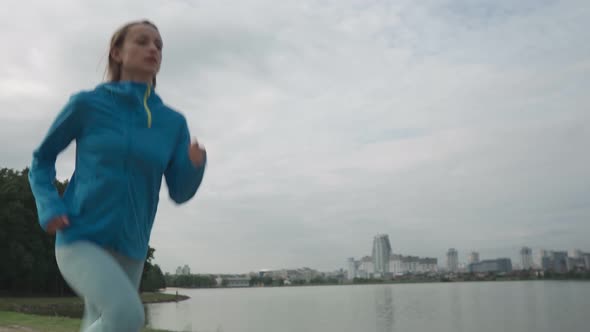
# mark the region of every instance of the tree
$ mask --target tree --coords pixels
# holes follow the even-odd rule
[[[152,266],[145,272],[142,277],[141,288],[140,286],[141,291],[156,291],[166,287],[166,282],[163,274],[159,266],[157,264]]]
[[[272,277],[266,276],[262,278],[262,280],[265,286],[271,286],[273,284],[273,280]]]
[[[46,233],[39,225],[35,200],[31,190],[28,178],[28,169],[17,171],[11,169],[1,168],[0,174],[0,294],[61,296],[74,294],[63,278],[58,268],[55,256],[55,237]],[[155,248],[149,248],[142,278],[142,289],[153,290],[166,287],[165,279],[159,266],[152,264]],[[54,184],[59,194],[63,195],[69,183],[57,181]]]
[[[35,294],[58,295],[73,294],[59,272],[55,258],[54,250],[55,238],[44,232],[38,224],[37,212],[34,198],[28,180],[28,169],[19,171],[3,168],[0,172],[0,258],[0,292],[14,294]],[[63,194],[68,182],[55,182],[58,193]]]

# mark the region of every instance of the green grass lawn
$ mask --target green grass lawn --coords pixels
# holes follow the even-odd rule
[[[78,332],[81,320],[78,318],[68,318],[63,316],[80,317],[83,306],[82,300],[76,297],[0,297],[0,327],[21,326],[45,332]],[[143,304],[175,301],[177,297],[173,294],[153,293],[141,293]],[[183,300],[189,297],[179,295],[178,300]],[[142,331],[148,331],[155,332],[160,330],[145,329]]]
[[[44,332],[78,332],[81,321],[77,319],[58,317],[42,316],[29,314],[25,314],[13,312],[0,311],[0,327],[7,327],[14,326],[25,327]],[[169,332],[164,330],[157,330],[145,328],[144,327],[143,332]]]
[[[57,317],[42,316],[18,313],[14,312],[0,311],[0,327],[18,326],[22,326],[41,331],[52,332],[70,332],[78,331],[80,326],[80,320],[76,319]]]

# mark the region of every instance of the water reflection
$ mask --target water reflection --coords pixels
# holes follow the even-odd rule
[[[195,316],[195,311],[190,302],[191,301],[182,301],[184,302],[168,303],[158,303],[147,305],[146,320],[147,326],[152,327],[161,326],[162,322],[166,322],[171,325],[166,328],[176,331],[187,332],[197,331],[193,326],[193,319]],[[220,332],[219,328],[217,331],[207,331],[210,332]],[[203,330],[197,330],[200,332]]]
[[[449,294],[448,296],[450,300],[449,306],[450,312],[449,317],[452,323],[452,331],[463,332],[462,306],[461,291],[463,289],[456,285],[448,285]]]
[[[385,286],[375,288],[375,302],[376,324],[376,332],[389,332],[393,331],[394,321],[394,315],[393,292],[393,287]]]
[[[525,332],[588,332],[588,308],[590,304],[590,282],[565,282],[518,282],[438,283],[438,284],[302,287],[232,290],[182,290],[191,297],[188,301],[149,305],[149,324],[154,328],[176,331],[223,332],[401,332],[409,331],[478,332],[512,331]]]

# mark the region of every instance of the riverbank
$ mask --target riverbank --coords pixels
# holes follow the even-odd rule
[[[80,323],[83,312],[83,303],[81,299],[77,297],[0,297],[0,332],[14,332],[18,331],[37,332],[74,332],[79,330]],[[183,295],[168,294],[156,292],[157,293],[142,293],[141,296],[143,304],[184,301],[190,297]],[[150,332],[165,332],[162,330],[143,329],[143,331]]]
[[[353,281],[346,281],[335,283],[309,283],[285,285],[256,285],[240,287],[173,287],[172,289],[188,290],[199,289],[232,289],[255,288],[290,288],[311,287],[334,286],[351,286],[376,285],[420,284],[443,283],[465,283],[488,282],[506,282],[537,281],[571,281],[590,282],[590,276],[585,276],[582,278],[573,278],[565,276],[557,276],[542,278],[534,277],[494,276],[495,275],[483,276],[474,276],[465,274],[449,278],[445,277],[427,278],[405,277],[388,280],[374,279],[356,279]]]
[[[0,311],[14,312],[28,314],[32,314],[46,316],[56,316],[72,318],[81,318],[83,313],[83,303],[81,299],[77,297],[0,297]],[[168,302],[176,302],[185,300],[189,298],[188,296],[162,293],[157,292],[151,293],[141,293],[142,302],[146,304]]]
[[[30,314],[26,314],[14,312],[0,311],[0,332],[75,332],[79,331],[81,320],[72,318],[43,316]],[[141,332],[172,332],[170,331],[144,328]]]

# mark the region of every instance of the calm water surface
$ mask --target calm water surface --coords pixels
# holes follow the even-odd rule
[[[180,294],[187,294],[192,299],[182,302],[150,305],[148,309],[148,321],[151,327],[178,331],[221,332],[356,332],[415,331],[466,332],[476,331],[549,332],[561,331],[574,332],[590,332],[590,282],[530,281],[526,282],[491,282],[384,285],[334,286],[268,288],[179,290]],[[177,289],[169,289],[168,293],[174,293]]]

